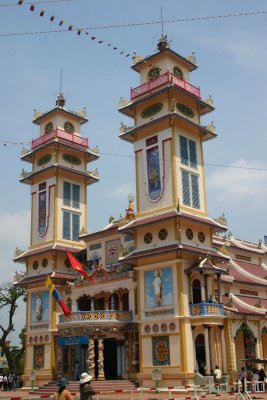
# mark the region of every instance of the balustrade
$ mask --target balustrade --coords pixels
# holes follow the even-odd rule
[[[191,304],[190,305],[190,312],[191,316],[222,316],[224,315],[223,304],[218,303],[214,303],[202,302],[203,303]]]
[[[81,322],[102,321],[125,322],[132,321],[132,311],[112,310],[92,310],[90,311],[80,311],[71,313],[66,318],[63,313],[59,317],[59,323],[70,323]]]
[[[31,148],[34,149],[44,144],[53,139],[57,138],[61,138],[70,142],[86,147],[88,147],[88,140],[87,138],[83,138],[77,135],[63,131],[65,130],[56,129],[47,134],[45,134],[36,139],[32,140],[32,143]]]
[[[199,98],[200,98],[200,88],[194,86],[188,82],[183,79],[178,78],[168,71],[166,73],[161,75],[156,79],[155,80],[151,80],[135,88],[131,88],[131,100],[135,99],[135,98],[148,92],[153,89],[157,88],[167,83],[173,83],[174,85],[179,87]]]

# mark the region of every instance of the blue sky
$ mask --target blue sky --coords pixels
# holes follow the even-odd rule
[[[88,165],[88,169],[98,168],[101,178],[99,183],[88,188],[88,220],[90,232],[99,229],[106,224],[111,213],[117,216],[127,207],[127,195],[134,191],[134,165],[131,145],[118,139],[120,122],[131,125],[132,121],[117,112],[119,97],[129,98],[131,87],[139,86],[138,74],[130,69],[131,57],[127,58],[106,45],[110,43],[121,50],[145,56],[154,53],[161,30],[160,24],[146,24],[131,27],[96,29],[88,29],[89,35],[70,32],[15,36],[0,36],[0,122],[0,176],[2,189],[0,199],[0,254],[1,282],[10,281],[16,269],[22,270],[24,265],[14,265],[12,260],[15,248],[27,249],[29,241],[29,221],[30,191],[28,186],[19,183],[19,176],[22,169],[30,170],[31,166],[20,161],[22,145],[8,144],[4,147],[4,142],[28,142],[39,135],[37,129],[31,122],[34,110],[45,111],[53,107],[59,88],[60,69],[63,71],[63,90],[67,100],[66,107],[75,111],[86,107],[90,121],[83,128],[82,136],[88,137],[91,146],[99,145],[101,156],[98,161]],[[266,221],[267,173],[266,151],[267,147],[267,96],[267,51],[267,13],[253,16],[213,19],[163,24],[173,49],[185,57],[195,51],[199,68],[191,76],[191,83],[200,86],[203,99],[211,94],[214,98],[216,111],[202,119],[203,125],[214,121],[219,138],[204,144],[205,163],[209,164],[206,169],[208,207],[210,216],[215,217],[225,213],[230,228],[234,235],[248,240],[257,241],[267,233]],[[184,2],[176,0],[152,1],[98,0],[97,2],[82,0],[36,4],[36,12],[29,11],[29,3],[22,6],[2,6],[6,4],[16,4],[16,0],[0,0],[0,35],[12,33],[39,32],[59,29],[59,19],[64,19],[63,29],[71,24],[76,28],[151,22],[160,20],[160,8],[163,7],[163,20],[171,20],[241,13],[267,10],[266,0],[188,0]],[[265,171],[239,168],[222,168],[215,165],[265,169]],[[42,8],[46,11],[44,17],[38,16]],[[48,21],[51,15],[57,16],[54,22]],[[17,319],[21,325],[24,318],[22,314]],[[89,36],[96,36],[97,40],[92,41]]]

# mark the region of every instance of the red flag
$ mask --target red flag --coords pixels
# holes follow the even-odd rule
[[[74,269],[83,275],[84,277],[93,282],[95,282],[84,270],[83,266],[72,254],[72,253],[67,250],[66,250],[69,260],[73,269]]]

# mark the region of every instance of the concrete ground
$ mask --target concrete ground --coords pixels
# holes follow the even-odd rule
[[[249,393],[249,396],[245,395],[240,398],[236,392],[232,395],[226,392],[223,392],[219,394],[198,394],[197,397],[199,398],[195,398],[194,392],[190,392],[187,394],[174,392],[176,391],[174,390],[170,392],[167,388],[165,389],[161,389],[159,393],[155,393],[155,390],[144,389],[140,391],[138,390],[131,393],[118,393],[120,392],[112,393],[101,393],[93,396],[93,400],[110,400],[108,399],[117,400],[177,400],[175,399],[182,400],[267,400],[267,392],[253,393]],[[35,394],[30,394],[29,391],[31,389],[19,389],[12,391],[0,391],[0,400],[28,400],[26,399],[38,400],[46,398],[50,399],[54,396],[48,397],[44,395],[42,396]],[[79,396],[78,392],[74,399],[79,399]]]

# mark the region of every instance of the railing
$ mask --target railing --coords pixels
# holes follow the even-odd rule
[[[222,316],[224,315],[223,304],[219,303],[215,303],[201,302],[203,303],[191,304],[190,305],[190,312],[191,316]]]
[[[110,310],[92,310],[90,311],[84,311],[72,312],[69,316],[65,317],[62,313],[59,317],[59,323],[83,322],[87,322],[94,321],[94,322],[101,321],[110,321],[125,322],[132,321],[132,311]]]
[[[36,139],[32,140],[31,148],[33,149],[42,145],[54,138],[61,138],[70,142],[81,145],[81,146],[88,147],[88,138],[83,138],[77,135],[72,134],[65,131],[64,130],[56,129],[47,134],[45,134]]]
[[[194,86],[188,82],[183,79],[178,78],[168,71],[167,72],[160,76],[156,79],[155,80],[151,80],[142,85],[135,88],[131,88],[130,94],[131,96],[131,100],[135,99],[135,98],[148,92],[153,89],[157,88],[167,83],[172,83],[199,98],[201,97],[200,94],[200,88]]]

